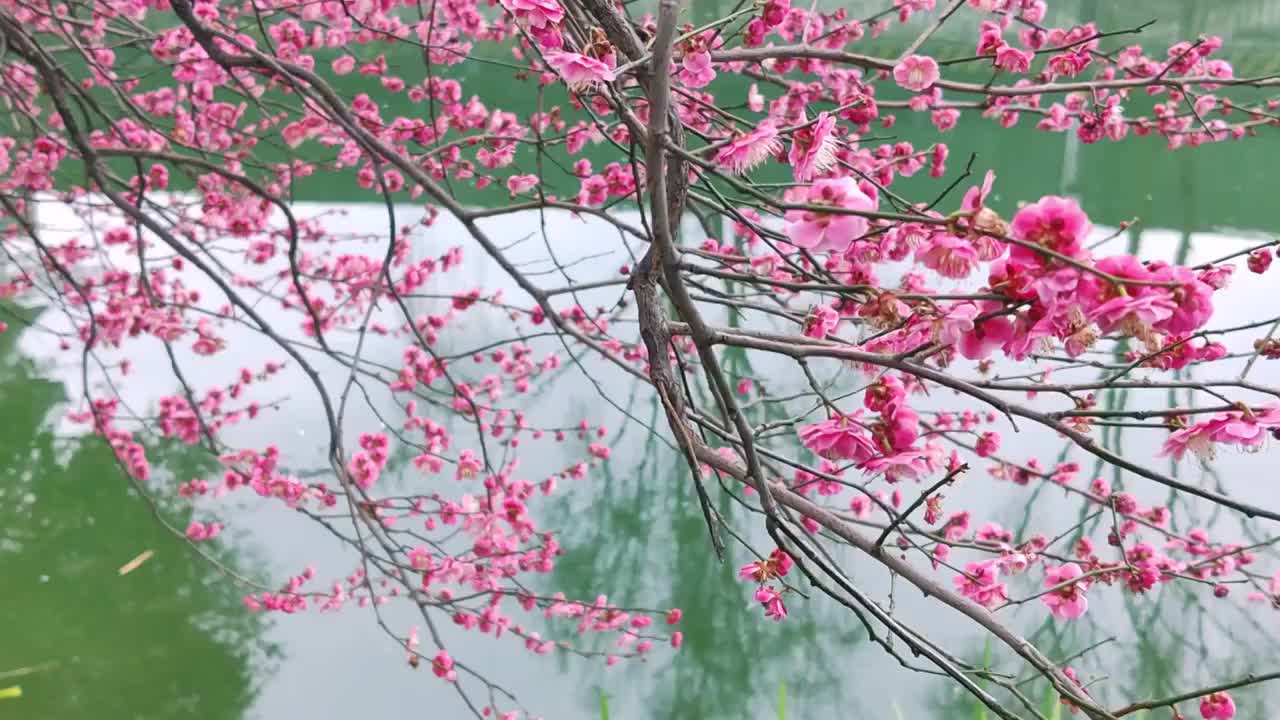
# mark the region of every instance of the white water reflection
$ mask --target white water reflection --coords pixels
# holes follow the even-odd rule
[[[456,696],[425,671],[411,671],[396,646],[377,631],[368,612],[352,608],[336,614],[278,617],[265,638],[281,647],[285,657],[264,673],[252,718],[307,716],[318,719],[403,715],[407,708],[447,717],[462,716]],[[891,700],[910,718],[929,717],[939,699],[936,682],[904,671],[877,649],[830,634],[814,634],[809,645],[778,652],[781,630],[760,618],[744,590],[719,602],[720,613],[746,615],[762,662],[751,678],[704,677],[712,692],[748,693],[757,698],[761,718],[779,680],[795,683],[822,667],[848,679],[788,703],[797,717],[826,717],[834,712],[883,711]],[[614,696],[614,717],[649,717],[650,698],[692,678],[660,671],[670,660],[660,651],[647,666],[603,670],[579,660],[556,664],[512,649],[512,645],[444,628],[453,654],[487,669],[530,708],[549,718],[597,718],[590,689],[600,683]],[[342,577],[353,568],[354,556],[322,530],[283,507],[253,504],[243,513],[227,513],[235,544],[253,572],[277,582],[311,564],[322,579]],[[534,426],[567,426],[587,417],[617,432],[627,423],[615,404],[648,420],[652,398],[630,376],[589,357],[585,363],[612,402],[602,403],[596,388],[569,364],[525,405]],[[264,402],[288,397],[285,409],[224,435],[230,445],[258,446],[267,436],[279,445],[286,463],[299,470],[322,468],[328,437],[315,391],[298,368],[290,368],[246,397]],[[656,467],[674,469],[662,477],[640,467],[653,451],[634,426],[614,448],[612,482],[598,474],[570,492],[565,523],[586,516],[630,483],[651,483],[654,496],[678,494],[681,511],[696,514],[679,457]],[[546,237],[574,280],[609,278],[630,258],[620,250],[615,229],[604,222],[548,212]],[[1229,677],[1257,650],[1263,659],[1276,638],[1254,630],[1250,617],[1273,627],[1271,610],[1251,605],[1242,612],[1219,613],[1223,626],[1203,633],[1211,656],[1173,667],[1186,683]],[[445,295],[477,288],[520,296],[515,283],[477,250],[454,221],[442,217],[433,227],[417,230],[418,256],[438,255],[458,243],[468,257],[461,268],[432,279],[428,292]],[[599,544],[638,542],[649,579],[626,603],[661,607],[704,579],[673,575],[670,558],[674,541],[642,506],[634,513],[651,524],[649,536],[623,538],[614,527],[594,528]],[[1125,636],[1175,621],[1153,596],[1126,607],[1115,590],[1098,589],[1087,621],[1062,629],[1082,648],[1095,633],[1113,632]],[[204,358],[178,348],[179,361],[203,384],[229,381],[242,365],[256,366],[284,355],[255,333],[229,326],[224,330],[230,352]],[[946,492],[948,507],[972,509],[978,521],[993,520],[1017,528],[1029,489],[975,477]],[[932,601],[900,589],[894,601],[900,616],[966,658],[981,654],[980,635]],[[1265,455],[1226,454],[1214,466],[1227,492],[1247,502],[1280,507],[1274,460]],[[1216,296],[1215,328],[1272,316],[1276,269],[1268,277],[1239,272],[1230,288]],[[142,411],[178,389],[158,341],[146,353],[130,352],[135,368],[120,388],[131,406]],[[537,213],[488,219],[485,225],[524,264],[547,256]],[[500,310],[468,313],[465,326],[442,332],[441,352],[457,352],[511,334],[511,323]],[[320,206],[297,203],[298,215],[340,211],[327,224],[332,231],[378,233],[385,237],[386,215],[380,205]],[[1050,467],[1064,447],[1061,438],[1024,424],[1018,434],[1001,425],[1004,457],[1019,461],[1036,456]],[[45,336],[29,332],[22,337],[22,352],[45,363],[48,376],[66,384],[70,398],[80,396],[78,358],[58,352]],[[1030,526],[1051,534],[1076,522],[1079,503],[1063,501],[1048,487],[1031,513]],[[1190,265],[1222,256],[1260,240],[1246,233],[1192,235]],[[386,393],[370,389],[377,413],[360,400],[348,409],[348,439],[399,412]],[[539,479],[581,456],[581,446],[523,454],[523,474]],[[753,370],[779,394],[800,383],[794,366],[778,358],[753,358]],[[52,243],[81,232],[95,221],[46,207],[38,218]],[[1168,460],[1155,459],[1163,431],[1135,430],[1124,433],[1124,455],[1165,468]],[[1184,238],[1177,231],[1145,230],[1141,237],[1141,257],[1172,260]],[[821,600],[793,605],[795,615],[812,614],[841,632],[859,631],[853,618]],[[876,597],[886,598],[890,581],[872,563],[848,556],[856,582]],[[1178,508],[1180,528],[1214,525],[1222,539],[1233,539],[1240,530],[1217,522],[1210,507]],[[403,341],[370,335],[364,355],[371,361],[398,366]],[[1142,479],[1107,477],[1148,504],[1167,501],[1165,489]],[[299,338],[296,316],[265,300],[257,309],[288,337]],[[579,294],[585,307],[612,306],[623,292],[616,285]],[[311,352],[326,383],[339,388],[348,371]],[[1258,383],[1280,384],[1280,363],[1260,361],[1249,376]],[[1010,612],[1030,631],[1044,620],[1043,608],[1035,603]],[[1197,377],[1232,377],[1241,364],[1219,363]],[[1202,470],[1190,460],[1172,469],[1182,478],[1199,482]],[[970,405],[938,392],[922,408]],[[1090,479],[1091,458],[1075,448],[1065,458],[1083,463],[1082,483]],[[416,223],[421,208],[397,207],[398,223]],[[1129,239],[1122,233],[1096,252],[1123,252]],[[1232,351],[1246,351],[1252,336],[1223,339]],[[998,365],[1001,374],[1035,370],[1028,362]],[[423,479],[410,472],[389,481],[418,488]],[[441,307],[447,300],[415,300],[417,313]],[[535,340],[538,354],[561,349],[556,340]],[[686,623],[724,624],[723,616],[686,617]],[[413,619],[401,609],[389,609],[389,617],[407,627]],[[158,487],[188,480],[161,472],[154,481]],[[381,253],[353,240],[334,249]],[[56,328],[64,320],[51,309],[40,320]],[[1162,393],[1131,402],[1165,406]],[[1174,626],[1163,633],[1195,635],[1195,628]],[[617,579],[605,576],[597,585],[606,592]],[[190,283],[212,298],[212,284]],[[565,284],[552,273],[543,280],[550,286]],[[1207,589],[1195,593],[1202,602],[1214,602]],[[545,263],[526,267],[533,272],[551,270]],[[880,279],[890,285],[896,278],[886,270]]]

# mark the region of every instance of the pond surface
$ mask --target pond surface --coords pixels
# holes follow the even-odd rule
[[[1,718],[237,719],[466,716],[456,697],[427,672],[410,670],[397,646],[359,609],[266,618],[244,612],[239,591],[221,572],[196,559],[155,522],[155,511],[181,528],[193,510],[173,496],[177,483],[215,471],[208,458],[179,447],[153,449],[158,508],[131,491],[101,442],[73,435],[56,419],[79,392],[78,369],[40,334],[0,333],[0,574],[7,597],[0,605],[0,670],[54,663],[22,680],[24,698],[0,703]],[[683,460],[619,410],[652,425],[662,420],[651,396],[624,375],[592,365],[598,387],[568,367],[526,401],[542,425],[570,426],[585,418],[608,425],[614,456],[542,509],[567,551],[544,588],[584,598],[602,592],[634,606],[684,608],[684,649],[607,669],[597,660],[535,658],[486,637],[458,634],[449,647],[516,693],[527,707],[548,718],[597,719],[604,692],[612,718],[696,718],[709,720],[773,717],[774,698],[785,683],[789,717],[973,718],[972,703],[941,682],[907,672],[870,643],[856,621],[824,598],[794,602],[786,623],[765,622],[735,574],[741,555],[721,566],[710,551]],[[945,138],[955,159],[977,154],[977,167],[997,170],[995,206],[1009,216],[1017,203],[1051,193],[1076,195],[1101,227],[1139,217],[1142,230],[1109,241],[1117,251],[1137,242],[1141,255],[1202,261],[1263,240],[1280,227],[1273,172],[1280,160],[1280,135],[1168,154],[1158,138],[1081,147],[1072,138],[1029,131],[993,132],[988,122],[969,118]],[[1130,601],[1101,596],[1083,621],[1069,625],[1046,622],[1038,606],[1012,610],[1011,620],[1054,657],[1067,657],[1117,635],[1124,643],[1095,692],[1133,699],[1275,668],[1276,614],[1238,598],[1220,602],[1198,589],[1159,592]],[[311,564],[322,578],[341,577],[353,568],[351,554],[312,523],[281,508],[252,506],[245,514],[201,507],[234,519],[217,559],[235,573],[278,583]],[[948,499],[1013,529],[1071,527],[1080,507],[1044,488],[974,483]],[[1256,66],[1275,61],[1252,40],[1270,19],[1266,2],[1125,3],[1124,13],[1084,1],[1079,12],[1116,12],[1105,24],[1116,26],[1145,6],[1239,41]],[[323,472],[324,428],[299,378],[284,374],[269,391],[290,400],[268,425],[292,470]],[[1275,460],[1228,455],[1209,472],[1190,463],[1175,468],[1184,479],[1218,481],[1249,501],[1280,503]],[[923,598],[898,592],[895,607],[960,656],[977,661],[987,652],[979,636]],[[1276,315],[1275,269],[1270,276],[1238,275],[1213,324],[1222,327]],[[596,277],[627,260],[621,253],[595,258],[598,226],[553,214],[549,229],[563,258],[585,258],[574,272]],[[137,409],[174,390],[161,356],[140,358],[124,394]],[[431,293],[512,285],[471,251],[461,274],[441,278]],[[377,207],[301,204],[301,214],[335,210],[334,227],[363,231],[386,222]],[[1064,448],[1059,439],[1006,434],[1005,454],[1053,463]],[[524,458],[523,473],[536,479],[579,459],[583,446],[572,442]],[[446,340],[454,352],[504,337],[505,319],[497,312]],[[424,256],[469,241],[446,221],[421,234]],[[212,383],[255,355],[254,345],[232,341],[238,355],[198,365]],[[871,566],[852,561],[853,578],[876,597],[888,597],[890,581]],[[1110,438],[1135,459],[1151,458],[1161,438],[1137,433]],[[510,243],[528,234],[537,216],[492,221],[494,234]],[[1242,717],[1265,717],[1266,690],[1241,693]],[[732,358],[729,366],[786,387],[787,378]],[[1153,503],[1163,494],[1123,476],[1108,478]],[[399,345],[389,340],[368,350],[370,358],[395,364]],[[353,405],[352,427],[377,424],[373,408]],[[155,556],[123,578],[116,569],[147,549]],[[1250,378],[1275,384],[1280,371],[1263,361]],[[41,216],[44,225],[72,233],[76,218]],[[932,137],[906,118],[896,129],[907,139]],[[1183,529],[1218,522],[1209,512],[1183,517]],[[402,462],[391,484],[421,482]],[[617,288],[588,296],[601,305],[617,301]],[[743,523],[742,514],[721,496],[721,511]],[[402,208],[403,221],[416,221],[418,210]],[[523,250],[537,258],[540,240]],[[56,312],[38,318],[56,325]],[[1211,3],[1222,15],[1200,12]]]

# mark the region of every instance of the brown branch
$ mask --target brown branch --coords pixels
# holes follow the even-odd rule
[[[958,476],[969,469],[968,464],[961,464],[920,494],[912,504],[891,521],[875,541],[875,546],[882,546],[885,541],[898,526],[903,522],[922,504],[935,492],[943,486],[951,484]]]
[[[1161,699],[1144,701],[1131,704],[1111,712],[1117,718],[1143,710],[1147,710],[1174,705],[1174,704],[1203,697],[1218,692],[1222,692],[1238,688],[1280,679],[1280,671],[1258,675],[1251,674],[1239,680],[1224,683]]]

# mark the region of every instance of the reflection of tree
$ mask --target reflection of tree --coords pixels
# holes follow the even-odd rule
[[[31,362],[16,355],[14,330],[0,335],[0,404],[5,412],[0,450],[0,564],[6,596],[0,607],[0,671],[55,660],[57,667],[23,678],[24,697],[11,705],[23,718],[68,718],[209,719],[242,717],[255,696],[252,659],[260,623],[243,611],[233,588],[154,521],[146,504],[129,489],[103,442],[58,441],[45,420],[66,397],[58,384],[39,378]],[[156,555],[132,573],[121,577],[116,569],[148,548]],[[192,460],[171,454],[158,459],[180,476],[192,472]]]
[[[727,537],[728,551],[724,565],[716,560],[683,457],[668,451],[652,436],[629,439],[640,447],[636,466],[622,471],[617,463],[608,464],[590,496],[591,509],[561,507],[562,517],[588,515],[578,522],[558,521],[566,554],[557,561],[552,585],[567,594],[590,598],[601,588],[611,591],[611,600],[651,599],[656,607],[680,607],[683,611],[684,648],[670,656],[657,655],[650,662],[669,663],[660,672],[648,671],[658,687],[637,688],[633,675],[611,686],[619,690],[619,708],[629,717],[751,718],[764,715],[782,681],[788,685],[790,715],[804,718],[806,700],[815,710],[845,701],[836,695],[842,666],[821,660],[825,656],[847,662],[849,649],[860,646],[861,637],[844,622],[824,622],[825,611],[833,609],[824,597],[787,599],[793,613],[782,623],[769,622],[751,601],[751,588],[736,577],[737,561],[746,557],[742,548]],[[729,520],[742,509],[724,492],[718,494],[719,510]],[[767,536],[749,538],[758,550],[772,546]],[[714,480],[706,483],[716,497]],[[651,419],[657,421],[656,398]],[[623,698],[640,703],[634,709]],[[797,589],[808,593],[801,580]]]
[[[1090,614],[1105,615],[1105,622],[1092,622],[1089,616],[1068,626],[1048,619],[1027,637],[1053,658],[1071,658],[1104,641],[1107,665],[1095,661],[1100,653],[1087,653],[1069,663],[1089,686],[1090,693],[1113,707],[1136,700],[1169,697],[1192,687],[1202,687],[1271,667],[1276,637],[1258,624],[1258,608],[1227,607],[1200,590],[1186,584],[1169,586],[1151,595],[1135,597],[1128,594],[1114,607],[1091,609]],[[973,716],[974,699],[940,683],[934,698],[932,716],[942,718]],[[1261,687],[1234,693],[1240,717],[1267,717],[1268,696]],[[1039,678],[1019,688],[1038,705],[1046,701],[1047,684]],[[1018,665],[997,655],[991,665],[997,671]],[[1199,717],[1195,702],[1186,702],[1180,708],[1186,717]],[[973,645],[965,656],[974,661],[983,657],[983,647]],[[1168,717],[1168,710],[1153,711],[1152,717]],[[1124,672],[1114,673],[1116,667],[1125,668]],[[1121,642],[1106,642],[1116,636]]]

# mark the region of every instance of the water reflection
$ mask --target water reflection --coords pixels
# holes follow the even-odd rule
[[[605,490],[592,498],[591,508],[563,515],[576,521],[562,525],[567,552],[556,568],[557,588],[589,596],[604,578],[615,597],[649,597],[656,589],[671,588],[667,595],[658,594],[664,605],[683,608],[685,640],[682,650],[672,656],[659,655],[649,662],[660,666],[629,671],[625,680],[596,674],[621,708],[643,708],[649,717],[743,718],[757,715],[761,702],[769,702],[779,684],[786,681],[794,698],[837,697],[844,674],[837,665],[813,661],[843,645],[837,656],[846,661],[861,641],[815,604],[799,603],[785,623],[763,621],[736,573],[735,559],[747,560],[742,551],[731,552],[728,561],[720,565],[710,547],[706,528],[690,484],[690,470],[681,458],[649,439],[644,442],[639,463],[624,470],[612,463],[604,478]],[[728,518],[744,517],[726,493],[721,493],[718,511]],[[651,673],[655,682],[635,675]]]
[[[124,716],[273,717],[300,712],[325,720],[361,711],[394,712],[405,703],[454,702],[432,677],[409,670],[394,646],[377,632],[367,612],[293,616],[261,629],[237,607],[233,591],[159,532],[96,442],[59,442],[43,423],[65,397],[58,381],[75,384],[66,366],[40,366],[14,353],[15,332],[1,335],[0,399],[14,420],[0,440],[13,479],[6,483],[3,568],[18,580],[7,626],[40,628],[1,650],[5,667],[79,655],[63,669],[28,683],[29,697],[51,703],[42,717],[77,717],[98,695],[114,693]],[[764,620],[734,568],[749,559],[740,549],[723,566],[714,560],[684,462],[666,443],[602,404],[596,387],[570,365],[525,402],[541,426],[571,427],[586,416],[610,426],[614,456],[549,510],[567,553],[540,590],[590,597],[601,591],[629,605],[684,608],[686,644],[678,654],[655,653],[646,665],[609,668],[567,656],[559,668],[476,636],[451,635],[448,646],[480,660],[546,717],[597,718],[599,691],[609,693],[614,717],[766,717],[779,683],[788,684],[790,717],[883,713],[897,706],[907,718],[950,718],[973,707],[947,684],[904,670],[869,643],[856,620],[828,600],[791,601],[792,616],[780,625]],[[1266,661],[1275,642],[1268,608],[1214,599],[1206,587],[1193,586],[1126,600],[1107,592],[1094,593],[1090,615],[1070,625],[1047,622],[1038,604],[1012,610],[1009,619],[1054,657],[1067,658],[1114,634],[1123,641],[1107,646],[1105,667],[1092,654],[1074,662],[1095,694],[1115,700],[1154,696],[1240,674]],[[282,508],[268,507],[235,518],[246,549],[262,554],[263,576],[277,579],[314,563],[322,577],[349,572],[353,558],[310,524]],[[1080,520],[1078,505],[1054,494],[1054,489],[973,482],[948,492],[948,502],[1017,530],[1069,527]],[[899,592],[895,612],[967,660],[980,662],[986,649],[968,627],[925,598]],[[614,404],[651,427],[662,421],[652,398],[621,372],[590,363],[587,367]],[[299,472],[313,468],[322,431],[304,408],[276,420],[283,452]],[[1144,232],[1143,255],[1175,258],[1189,244],[1207,256],[1231,252],[1242,239],[1184,232]],[[1216,467],[1234,493],[1264,504],[1276,502],[1276,490],[1255,482],[1257,457],[1227,456]],[[772,393],[782,395],[797,382],[790,367],[731,354],[724,359],[730,374],[763,378]],[[1219,326],[1251,317],[1250,298],[1267,296],[1267,277],[1243,274],[1223,298]],[[554,472],[581,455],[572,439],[563,448],[525,454],[524,473],[535,478]],[[1050,434],[1026,433],[1007,445],[1016,460],[1059,457],[1064,445]],[[839,555],[863,590],[887,601],[891,581],[873,565]],[[501,317],[476,321],[442,353],[460,352],[504,332]],[[1106,436],[1134,457],[1152,456],[1159,438],[1148,430]],[[205,470],[183,453],[157,456],[161,474],[184,479]],[[264,667],[240,649],[260,629],[283,653]],[[490,269],[478,263],[467,276],[451,278],[441,292],[491,283]],[[726,493],[715,494],[720,512],[744,528],[757,526]],[[154,560],[124,579],[114,569],[147,547],[160,551]],[[1181,531],[1197,525],[1231,531],[1210,512],[1182,517]],[[421,482],[421,476],[400,464],[386,478],[393,488]],[[1131,487],[1144,504],[1166,500],[1161,491],[1140,482]],[[145,382],[126,389],[143,407],[160,388]],[[754,404],[751,423],[777,419],[778,405]],[[271,391],[303,400],[306,394],[283,377]],[[996,652],[990,661],[998,672],[1021,673],[1012,660]],[[1255,380],[1274,384],[1279,373],[1266,362],[1255,368]],[[1274,696],[1257,690],[1237,696],[1244,709]],[[374,360],[394,362],[395,342],[369,350]],[[353,407],[354,425],[376,422],[372,408]],[[577,221],[559,216],[552,229],[572,238]],[[315,694],[316,684],[339,689],[353,682],[362,691]],[[1040,703],[1045,688],[1031,682],[1023,692]],[[45,359],[55,354],[29,342],[25,351]],[[82,681],[71,693],[60,694],[68,677]],[[355,210],[344,222],[359,225],[368,219]],[[381,413],[391,409],[385,397],[371,398]],[[1186,477],[1202,471],[1186,463],[1177,469]],[[141,358],[138,377],[155,378]],[[609,289],[587,303],[617,298]],[[447,224],[435,237],[453,237]],[[517,232],[518,218],[502,231]],[[1131,241],[1120,235],[1115,251]],[[766,547],[758,531],[749,538]]]
[[[290,617],[267,627],[239,610],[235,592],[154,525],[143,502],[130,495],[100,443],[59,440],[45,423],[76,381],[63,370],[36,365],[52,355],[47,348],[14,349],[17,332],[0,334],[0,406],[7,412],[0,443],[5,479],[0,492],[0,566],[10,596],[3,606],[0,669],[59,659],[59,669],[24,680],[23,717],[193,718],[397,716],[408,706],[456,708],[434,678],[410,670],[364,612]],[[973,702],[944,683],[908,673],[866,640],[856,620],[824,599],[791,603],[792,616],[780,625],[764,620],[734,570],[745,558],[740,550],[723,565],[714,560],[684,462],[668,445],[602,404],[597,389],[569,366],[527,401],[544,425],[571,426],[586,416],[614,428],[614,456],[586,484],[567,493],[550,512],[567,552],[542,590],[589,597],[602,590],[630,605],[684,608],[686,641],[679,654],[656,653],[646,665],[614,667],[568,658],[557,668],[469,635],[449,641],[514,683],[526,704],[552,718],[598,718],[598,692],[609,693],[614,718],[766,718],[779,683],[788,684],[790,717],[861,717],[948,718],[973,716]],[[994,204],[1008,216],[1018,202],[1055,192],[1075,194],[1098,222],[1112,225],[1139,216],[1145,228],[1173,228],[1141,235],[1143,253],[1176,257],[1186,247],[1204,248],[1202,259],[1227,253],[1258,230],[1276,227],[1273,187],[1266,181],[1280,154],[1277,134],[1170,154],[1158,139],[1080,147],[1068,138],[1024,128],[992,133],[990,121],[967,119],[946,137],[956,164],[971,153],[998,174]],[[1070,626],[1045,620],[1039,606],[1013,610],[1012,618],[1051,658],[1071,657],[1115,634],[1125,641],[1107,645],[1105,667],[1094,653],[1073,662],[1097,694],[1113,699],[1153,697],[1266,668],[1276,643],[1271,611],[1191,585],[1128,600],[1100,591],[1088,616]],[[1240,72],[1263,73],[1276,57],[1259,39],[1274,2],[1080,3],[1079,17],[1119,27],[1166,14],[1152,37],[1172,39],[1187,28],[1225,34]],[[279,578],[313,562],[322,576],[349,571],[351,556],[289,512],[273,507],[241,517],[244,551],[261,553],[266,576]],[[955,506],[979,510],[1012,529],[1068,527],[1080,519],[1078,507],[1044,490],[975,484],[950,494]],[[281,448],[297,471],[309,470],[322,437],[304,388],[281,378],[277,391],[298,401],[289,415],[275,420]],[[980,663],[987,651],[980,640],[927,599],[901,594],[896,609],[965,659]],[[612,402],[653,426],[663,421],[650,396],[614,370],[592,364],[591,370]],[[1217,469],[1236,492],[1274,505],[1277,492],[1264,483],[1276,474],[1243,457],[1226,457]],[[1221,326],[1256,317],[1253,299],[1273,296],[1265,279],[1244,275],[1215,323]],[[595,253],[593,227],[556,215],[551,223],[565,255]],[[477,261],[436,292],[505,284],[498,271]],[[782,365],[749,368],[745,356],[728,356],[730,373],[765,377],[781,391],[793,369]],[[499,315],[474,323],[447,353],[503,335],[507,324]],[[578,447],[526,456],[526,472],[534,478],[576,459]],[[1062,444],[1043,434],[1017,439],[1017,459],[1058,457]],[[1138,458],[1154,454],[1155,436],[1108,432],[1106,442]],[[173,452],[156,457],[157,474],[186,479],[201,469],[189,455]],[[876,569],[847,556],[859,585],[885,599],[891,581]],[[1258,690],[1236,694],[1243,717],[1264,717],[1263,704],[1278,693]],[[477,62],[467,88],[481,94],[510,78]],[[444,220],[421,241],[434,252],[463,238]],[[933,137],[924,118],[903,116],[894,130],[907,140]],[[317,175],[300,195],[323,201],[345,185]],[[720,511],[739,525],[754,525],[727,493],[714,493]],[[125,578],[115,568],[149,547],[157,557]],[[517,218],[492,223],[504,241],[522,237],[528,228]],[[582,277],[620,265],[618,255],[575,266]],[[916,177],[902,183],[902,194],[932,196],[937,186]],[[517,113],[533,110],[534,94],[502,92]],[[1222,525],[1212,512],[1185,517],[1183,528]],[[391,343],[370,349],[370,357],[394,364],[398,349]],[[356,210],[337,224],[379,227]],[[1137,483],[1143,502],[1164,501],[1163,492]],[[615,288],[588,296],[587,304],[616,302]],[[134,387],[142,406],[166,387]],[[400,466],[387,482],[414,483],[418,477]],[[1023,690],[1034,703],[1042,703],[1044,687],[1032,682]],[[997,670],[1018,666],[996,651],[989,660]],[[232,357],[225,368],[205,364],[212,379],[240,364]],[[353,426],[376,421],[372,412],[353,411]],[[496,202],[498,195],[473,192],[467,202]],[[1277,372],[1260,366],[1257,380],[1275,383]],[[263,641],[281,646],[281,656],[267,659]],[[938,38],[959,47],[969,34]],[[1201,470],[1185,464],[1174,469],[1185,476]],[[770,420],[760,405],[750,421]]]
[[[59,439],[48,421],[67,399],[61,384],[44,378],[34,361],[16,354],[17,332],[0,333],[0,405],[6,414],[0,438],[0,571],[7,597],[0,605],[0,672],[50,662],[55,666],[4,684],[21,683],[25,695],[0,709],[4,717],[59,718],[234,719],[244,717],[262,683],[271,680],[263,662],[269,649],[259,642],[263,623],[242,611],[236,589],[155,523],[146,504],[127,488],[108,449],[96,440]],[[168,473],[193,474],[201,469],[188,452],[156,449],[159,483]],[[148,548],[156,555],[127,576],[118,576],[117,569]]]

